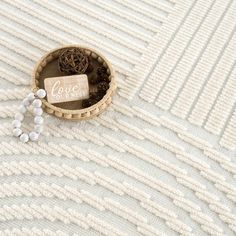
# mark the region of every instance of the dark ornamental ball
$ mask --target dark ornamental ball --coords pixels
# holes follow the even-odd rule
[[[82,107],[85,108],[89,107],[95,104],[101,100],[103,98],[104,94],[100,94],[96,92],[90,92],[89,97],[89,98],[82,101]]]
[[[97,87],[98,94],[105,94],[106,92],[109,88],[109,84],[106,82],[100,82]]]
[[[87,69],[89,65],[89,61],[88,58],[82,49],[76,48],[70,48],[65,50],[64,50],[60,56],[59,57],[58,62],[59,70],[68,74],[74,74],[78,73],[79,74],[83,74]]]
[[[102,76],[105,74],[107,74],[107,70],[106,67],[102,66],[101,66],[97,68],[97,75],[101,77]]]
[[[107,68],[103,66],[99,67],[98,66],[96,73],[97,71],[97,79],[100,83],[102,81],[109,82],[108,76],[109,77],[107,73]]]
[[[82,107],[85,108],[89,107],[95,104],[95,103],[93,99],[89,98],[90,99],[86,99],[82,101]]]
[[[99,101],[103,98],[104,95],[100,93],[96,92],[92,92],[94,93],[90,93],[90,98],[94,100],[95,102],[95,103]]]

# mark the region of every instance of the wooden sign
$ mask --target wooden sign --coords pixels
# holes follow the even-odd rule
[[[89,98],[89,87],[87,75],[83,74],[81,75],[63,76],[59,77],[55,77],[45,78],[44,83],[45,89],[47,93],[47,99],[49,103],[58,103],[72,101],[85,99]]]

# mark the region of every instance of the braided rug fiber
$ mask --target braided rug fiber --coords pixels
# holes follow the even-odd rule
[[[0,157],[0,235],[19,236],[64,236],[68,235],[87,236],[113,236],[196,235],[232,236],[236,234],[236,78],[236,0],[49,0],[1,0],[0,5]],[[118,90],[110,107],[97,118],[84,122],[63,121],[45,114],[45,129],[39,142],[25,144],[12,137],[11,124],[13,115],[21,100],[30,90],[30,77],[35,63],[47,51],[64,44],[80,44],[92,47],[103,53],[112,63],[117,73]],[[25,124],[26,131],[31,129],[30,124]]]

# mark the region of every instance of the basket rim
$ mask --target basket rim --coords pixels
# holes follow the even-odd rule
[[[109,97],[111,97],[116,88],[116,85],[114,77],[115,77],[115,72],[111,64],[106,58],[105,56],[96,50],[90,47],[82,45],[74,44],[70,45],[64,45],[53,49],[44,54],[39,60],[36,64],[32,73],[32,85],[31,87],[34,92],[39,88],[36,84],[36,74],[40,65],[44,62],[44,60],[52,54],[59,50],[65,49],[68,48],[74,48],[74,47],[90,51],[91,53],[95,53],[96,54],[105,62],[107,66],[110,71],[110,76],[111,80],[109,84],[109,88],[103,98],[95,104],[87,108],[75,109],[77,110],[66,109],[55,106],[47,101],[44,97],[41,102],[47,107],[51,109],[55,112],[59,112],[65,114],[69,114],[73,115],[78,114],[83,114],[87,112],[90,112],[97,108],[101,106],[106,102]]]

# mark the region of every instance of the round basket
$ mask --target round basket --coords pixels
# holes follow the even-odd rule
[[[43,56],[36,65],[32,77],[32,88],[33,92],[37,91],[40,88],[44,88],[44,79],[48,77],[55,77],[60,75],[57,65],[58,58],[65,49],[72,48],[78,48],[83,49],[87,56],[90,56],[98,65],[103,66],[107,69],[107,73],[109,76],[109,88],[103,98],[95,104],[87,108],[82,108],[80,101],[67,102],[59,104],[54,105],[49,103],[46,99],[42,99],[42,106],[44,110],[48,113],[56,116],[56,117],[74,120],[84,120],[89,119],[96,116],[102,112],[108,107],[112,100],[112,96],[116,89],[116,85],[114,77],[114,72],[112,67],[108,60],[98,52],[90,48],[78,46],[79,45],[70,45],[54,49]]]

